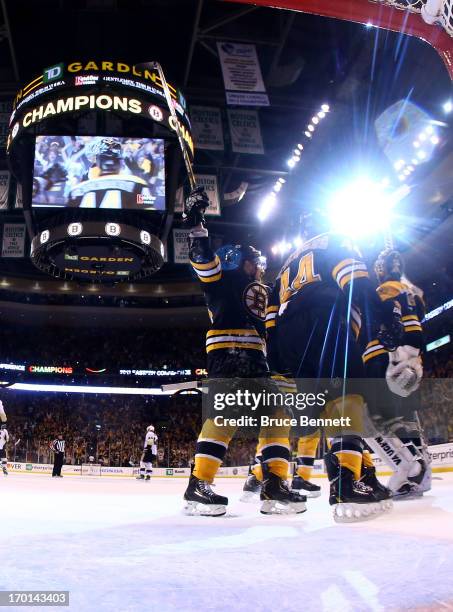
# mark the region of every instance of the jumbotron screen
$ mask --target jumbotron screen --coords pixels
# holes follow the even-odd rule
[[[35,145],[32,207],[68,207],[145,210],[165,210],[165,167],[164,140],[160,139],[95,136],[63,136],[37,135]]]

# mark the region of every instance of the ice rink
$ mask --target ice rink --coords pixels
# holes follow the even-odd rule
[[[181,499],[186,483],[185,479],[157,478],[148,483],[130,479],[66,477],[58,480],[44,475],[13,474],[0,480],[0,492],[2,513],[0,547],[0,590],[70,590],[70,610],[142,611],[231,610],[284,610],[336,612],[394,610],[453,610],[453,473],[435,475],[433,491],[421,500],[396,503],[392,513],[372,521],[353,525],[335,525],[326,498],[327,482],[323,481],[323,497],[309,501],[308,512],[298,516],[264,516],[259,514],[259,506],[238,502],[243,481],[239,479],[218,479],[217,491],[230,497],[229,514],[224,517],[186,517],[181,514]]]

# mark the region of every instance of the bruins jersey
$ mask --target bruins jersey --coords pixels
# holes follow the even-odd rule
[[[279,317],[290,317],[299,312],[301,308],[316,306],[321,301],[326,305],[341,302],[344,308],[344,316],[356,338],[360,334],[362,305],[365,295],[373,293],[367,267],[360,254],[352,245],[349,240],[333,234],[323,234],[306,242],[287,259],[278,276],[269,301],[266,316],[266,329],[270,330],[276,326]]]
[[[123,174],[109,174],[87,179],[73,188],[69,195],[69,205],[74,207],[87,208],[128,209],[152,208],[155,197],[151,195],[147,182],[142,178],[133,175]]]
[[[211,322],[211,329],[207,332],[206,343],[206,350],[209,355],[231,349],[243,349],[252,353],[259,352],[262,356],[265,352],[264,329],[268,292],[268,288],[261,283],[251,280],[241,269],[231,270],[223,270],[219,257],[210,249],[208,237],[198,237],[192,238],[189,254],[190,262],[202,285]]]
[[[408,345],[421,350],[423,346],[423,334],[422,321],[424,317],[424,305],[422,293],[416,287],[405,281],[396,281],[390,280],[382,283],[377,289],[377,294],[383,303],[393,302],[401,312],[401,318],[404,329],[403,338],[401,342],[402,345]],[[387,351],[376,338],[372,338],[368,343],[365,348],[362,359],[365,364],[369,365],[385,355],[384,364],[388,366]]]

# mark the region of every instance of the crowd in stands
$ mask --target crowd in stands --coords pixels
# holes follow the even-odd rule
[[[195,443],[201,424],[201,401],[199,396],[182,395],[171,397],[52,393],[19,392],[12,390],[5,390],[0,393],[8,415],[8,427],[12,442],[7,452],[11,461],[19,461],[47,463],[52,459],[49,444],[58,434],[62,434],[66,443],[65,463],[77,465],[88,462],[90,456],[94,457],[96,463],[112,466],[136,466],[139,462],[147,426],[153,424],[159,437],[157,465],[164,467],[188,467],[194,455]],[[253,459],[256,441],[239,438],[231,448],[225,465],[247,464]]]
[[[94,368],[127,368],[160,369],[166,366],[170,368],[188,368],[205,367],[206,357],[204,343],[204,330],[196,329],[169,329],[126,327],[113,330],[100,328],[61,329],[57,327],[9,327],[3,326],[0,332],[0,363],[10,363],[64,366],[80,366]]]
[[[0,389],[0,397],[7,408],[11,438],[8,453],[10,460],[46,463],[52,459],[48,443],[61,432],[66,440],[66,462],[76,464],[84,463],[93,455],[96,461],[112,466],[137,465],[140,459],[146,427],[152,422],[159,437],[158,450],[158,466],[187,467],[193,458],[196,439],[201,426],[201,403],[198,396],[167,397],[134,395],[80,394],[20,392]],[[0,332],[0,363],[32,363],[37,360],[43,365],[81,365],[95,368],[173,369],[205,367],[204,329],[185,329],[121,328],[114,330],[82,328],[70,330],[51,327],[24,326],[13,329],[4,326]],[[420,415],[429,443],[440,443],[453,440],[453,358],[448,345],[424,355],[425,380],[422,386],[422,411]],[[230,445],[225,465],[245,465],[254,459],[255,440],[239,437]],[[450,330],[447,318],[435,332],[435,337]]]

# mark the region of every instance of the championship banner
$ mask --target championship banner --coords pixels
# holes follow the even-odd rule
[[[210,150],[224,150],[224,143],[222,121],[220,109],[215,107],[199,106],[192,106],[190,111],[192,126],[192,132],[196,148]]]
[[[221,216],[220,200],[218,190],[217,175],[201,175],[197,174],[195,177],[197,186],[203,186],[208,196],[210,203],[205,213],[208,216]],[[184,208],[184,199],[183,188],[181,187],[176,191],[174,212],[182,213]]]
[[[259,120],[258,114],[256,110],[234,109],[228,109],[228,117],[231,136],[232,150],[237,153],[260,154],[264,154],[264,150]]]
[[[205,190],[208,196],[210,204],[209,205],[205,212],[206,216],[221,216],[220,203],[218,191],[217,176],[215,175],[201,175],[197,174],[195,177],[197,186],[202,186]]]
[[[265,88],[259,63],[255,45],[251,44],[241,44],[229,42],[218,42],[217,45],[222,71],[226,93],[227,103],[233,105],[242,105],[260,106],[269,105],[269,100]]]
[[[3,228],[2,247],[2,251],[1,256],[4,258],[19,258],[24,257],[25,241],[25,224],[4,224]]]
[[[10,178],[10,173],[7,171],[0,171],[0,210],[7,209],[8,203],[8,198]]]
[[[189,237],[190,229],[173,229],[173,240],[174,262],[176,264],[189,264]]]

